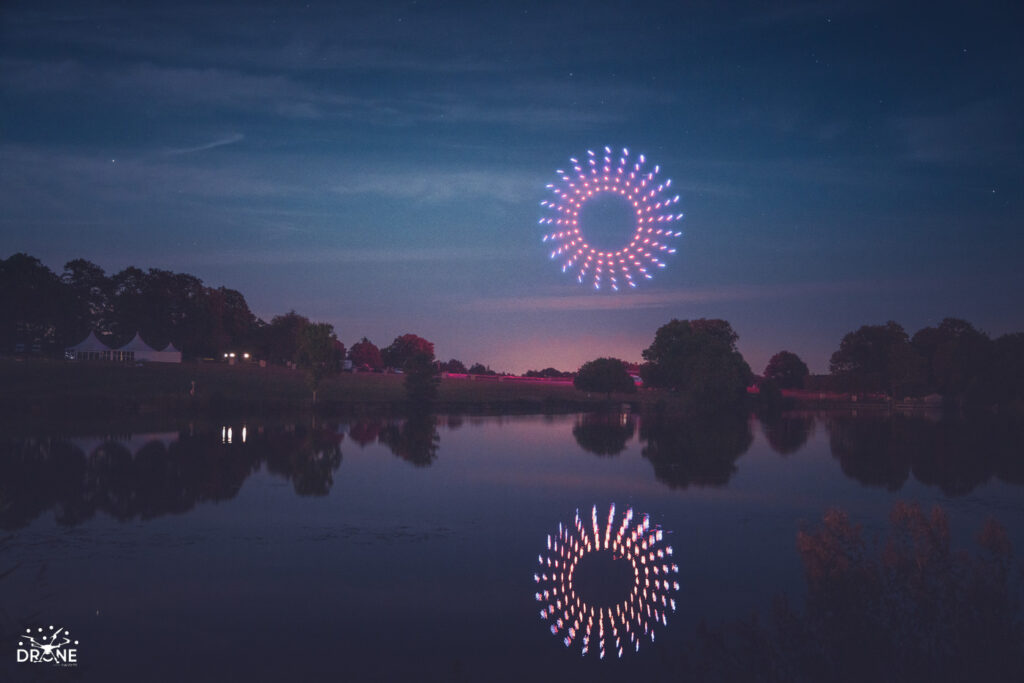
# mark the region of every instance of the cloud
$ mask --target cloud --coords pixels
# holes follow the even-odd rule
[[[710,288],[694,288],[681,291],[594,293],[558,296],[476,299],[463,305],[463,310],[478,312],[536,312],[613,310],[647,308],[666,308],[679,305],[772,300],[852,292],[885,291],[894,285],[874,280],[868,281],[801,283],[772,285],[734,285]]]
[[[173,260],[183,265],[235,265],[242,264],[265,265],[308,264],[367,265],[409,263],[453,263],[465,261],[504,260],[509,257],[509,250],[480,247],[452,247],[357,248],[319,248],[251,250],[242,248],[203,254],[189,254]]]
[[[503,75],[499,80],[491,74],[469,71],[440,87],[437,82],[373,89],[337,82],[308,82],[309,72],[294,72],[271,67],[242,69],[218,67],[167,66],[149,62],[127,62],[117,66],[100,66],[73,60],[41,61],[26,59],[0,59],[0,86],[9,91],[57,92],[84,98],[100,97],[123,107],[160,101],[168,112],[186,106],[192,115],[205,109],[233,110],[295,120],[342,119],[388,126],[406,126],[424,123],[457,125],[476,124],[567,130],[600,127],[628,120],[635,102],[664,105],[674,97],[646,87],[577,82],[570,85],[547,77]]]
[[[944,164],[990,164],[993,160],[1016,158],[1020,147],[1007,141],[1018,140],[1022,127],[1019,121],[998,103],[990,101],[974,103],[954,110],[932,115],[896,118],[892,124],[904,135],[906,147],[906,158],[917,162]]]
[[[456,170],[421,167],[411,170],[352,172],[333,186],[332,190],[339,195],[378,194],[390,197],[431,202],[440,202],[471,197],[502,201],[514,204],[522,203],[524,197],[535,197],[539,191],[539,176],[526,172],[482,168],[475,170]]]
[[[241,141],[246,137],[240,133],[235,133],[230,135],[201,145],[183,148],[169,149],[165,153],[172,156],[194,153],[233,144]]]

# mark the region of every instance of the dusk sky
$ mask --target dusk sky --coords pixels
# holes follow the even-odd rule
[[[82,256],[113,273],[128,265],[182,271],[243,292],[254,313],[266,320],[290,309],[332,325],[347,346],[365,335],[381,346],[408,331],[435,341],[437,355],[516,372],[551,366],[573,371],[583,361],[607,354],[637,361],[658,327],[673,318],[724,318],[738,331],[740,349],[756,373],[780,349],[790,349],[821,373],[843,335],[862,325],[897,320],[911,333],[948,316],[965,318],[992,335],[1024,330],[1022,135],[1024,131],[1024,23],[1019,3],[826,3],[636,2],[453,3],[67,2],[5,0],[0,8],[0,258],[27,251],[60,274],[65,262]],[[539,204],[569,158],[608,146],[644,154],[672,180],[685,217],[666,268],[634,290],[610,294],[580,285],[547,256]]]

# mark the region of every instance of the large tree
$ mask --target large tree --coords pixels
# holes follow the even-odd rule
[[[991,341],[987,335],[973,327],[968,321],[947,317],[936,327],[927,327],[920,330],[913,336],[911,343],[916,352],[923,358],[925,381],[928,390],[948,396],[964,397],[970,394],[979,400],[983,399],[993,349]]]
[[[883,325],[866,325],[844,336],[838,349],[830,358],[830,370],[843,389],[856,392],[886,392],[895,397],[907,392],[919,383],[922,369],[922,360],[911,345],[907,335],[903,328],[895,322],[890,321]]]
[[[659,328],[652,344],[642,354],[647,363],[640,369],[646,386],[661,387],[684,393],[691,401],[695,409],[705,410],[737,405],[742,402],[754,375],[736,347],[738,336],[727,321],[716,319],[699,319],[695,320],[673,320]]]
[[[465,374],[467,371],[465,364],[459,360],[453,358],[443,364],[442,369],[444,372],[460,374]]]
[[[804,382],[809,374],[808,368],[798,355],[787,350],[783,350],[773,356],[768,362],[763,375],[765,379],[772,380],[781,388],[803,388]]]
[[[414,357],[426,354],[433,360],[434,354],[434,344],[414,334],[405,334],[395,338],[391,345],[382,350],[383,361],[386,366],[394,368],[402,369],[408,361]]]
[[[418,406],[425,406],[431,403],[436,397],[440,378],[432,353],[418,352],[407,359],[404,365],[404,384],[409,400]]]
[[[51,349],[80,340],[68,338],[64,333],[70,300],[59,278],[46,266],[37,259],[24,253],[17,253],[4,260],[0,260],[0,340],[4,351],[10,351],[15,343],[24,343],[30,347],[37,343],[44,349]]]
[[[313,403],[316,404],[318,388],[322,380],[337,369],[339,358],[339,351],[333,328],[329,323],[310,323],[303,327],[299,334],[298,346],[296,354],[296,361],[299,367],[305,371],[308,383],[313,395]]]
[[[1024,400],[1024,333],[1005,334],[993,341],[993,354],[990,370],[992,380],[991,384],[994,402],[1004,404]]]
[[[112,284],[102,267],[84,259],[75,259],[65,264],[61,280],[69,292],[72,305],[68,334],[77,340],[85,337],[91,330],[102,336],[110,332],[112,311],[111,292]]]
[[[625,362],[616,358],[599,358],[588,362],[581,366],[574,379],[574,386],[581,391],[603,393],[609,398],[612,392],[620,393],[636,393],[636,386],[632,378],[627,371]]]
[[[296,360],[296,354],[298,350],[302,331],[311,324],[308,318],[298,314],[293,310],[286,314],[275,316],[271,319],[270,323],[260,329],[258,335],[258,341],[261,355],[270,362],[282,364]]]
[[[382,354],[378,347],[364,336],[360,341],[353,344],[349,351],[349,358],[357,370],[366,367],[372,370],[380,370],[383,366]]]

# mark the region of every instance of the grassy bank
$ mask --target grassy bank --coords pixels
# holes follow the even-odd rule
[[[0,410],[9,417],[23,415],[73,416],[202,413],[207,411],[263,414],[311,409],[312,400],[303,372],[282,367],[201,363],[124,365],[109,363],[80,363],[40,360],[13,361],[0,359]],[[444,378],[440,383],[437,408],[463,412],[561,412],[592,409],[609,401],[604,395],[592,395],[576,390],[571,384],[459,378]],[[343,373],[322,382],[318,395],[318,409],[329,412],[359,412],[402,409],[406,401],[403,376],[371,373]],[[648,402],[662,396],[643,392],[634,396],[612,395],[612,401]]]

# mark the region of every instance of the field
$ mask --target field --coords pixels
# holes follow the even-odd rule
[[[213,363],[151,364],[131,365],[96,362],[68,362],[33,359],[21,361],[0,359],[0,407],[8,414],[65,412],[72,414],[175,412],[190,409],[222,409],[268,411],[309,408],[313,401],[303,372],[282,367],[265,367]],[[437,404],[440,408],[466,410],[507,410],[558,411],[589,407],[608,401],[604,395],[592,395],[576,390],[570,383],[475,377],[445,377],[440,382]],[[323,381],[318,392],[319,405],[338,408],[400,406],[406,399],[402,375],[367,373],[343,373]],[[612,400],[648,400],[652,397],[643,392],[634,396],[612,395]]]

